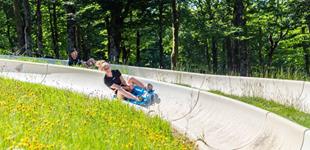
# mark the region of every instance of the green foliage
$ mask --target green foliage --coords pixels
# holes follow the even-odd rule
[[[151,117],[136,109],[119,101],[100,100],[95,98],[90,98],[84,95],[40,85],[36,84],[25,83],[17,81],[4,79],[0,78],[0,145],[1,149],[177,149],[193,149],[193,145],[180,136],[176,137],[172,135],[172,130],[168,122],[164,121],[158,117]]]
[[[281,77],[299,75],[298,79],[308,78],[307,69],[310,65],[306,63],[306,58],[310,59],[309,20],[310,16],[307,1],[291,0],[271,0],[267,1],[255,0],[242,1],[245,8],[242,18],[247,22],[243,27],[234,25],[235,7],[235,1],[225,0],[189,0],[187,1],[178,1],[179,5],[180,19],[179,46],[178,66],[180,70],[205,73],[230,74],[239,74],[238,70],[231,71],[228,66],[238,64],[241,59],[241,50],[234,47],[234,41],[238,40],[246,43],[248,71],[248,76]],[[167,0],[145,1],[141,0],[133,1],[111,1],[107,2],[99,1],[55,0],[56,8],[60,54],[61,59],[67,59],[68,38],[67,33],[67,15],[65,9],[65,3],[69,2],[75,9],[76,31],[77,46],[81,59],[86,60],[91,57],[97,59],[109,59],[109,40],[111,36],[109,25],[111,21],[112,13],[121,7],[122,11],[119,17],[124,21],[120,27],[121,32],[121,48],[125,47],[128,57],[121,52],[121,63],[158,68],[160,59],[160,47],[159,36],[160,18],[159,3],[163,2],[162,23],[163,30],[162,34],[163,56],[164,68],[170,68],[170,58],[172,47],[172,25],[171,2]],[[1,54],[11,54],[16,52],[17,41],[14,17],[11,0],[0,1],[0,25],[0,49],[8,49]],[[42,1],[42,17],[44,56],[54,56],[50,23],[53,3],[49,1]],[[32,35],[34,43],[36,43],[36,1],[30,1],[32,19],[33,17]],[[137,64],[137,34],[138,30],[140,34],[140,64]],[[230,53],[235,53],[236,61],[232,65]],[[36,52],[38,44],[33,44]],[[278,71],[289,75],[279,75]],[[214,68],[215,59],[218,66]],[[211,50],[215,45],[215,51]]]
[[[19,57],[21,58],[17,58],[17,60],[24,61],[32,62],[41,63],[48,63],[48,61],[47,60],[43,60],[29,57]]]
[[[3,55],[10,55],[11,53],[9,50],[0,48],[0,54]]]

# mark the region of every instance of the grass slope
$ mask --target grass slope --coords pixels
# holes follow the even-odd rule
[[[303,112],[298,110],[293,107],[287,106],[281,104],[275,103],[277,102],[272,101],[257,97],[244,97],[227,94],[224,93],[219,91],[209,91],[209,92],[227,97],[241,101],[258,107],[266,110],[272,112],[299,124],[308,128],[310,128],[310,114]]]
[[[149,117],[142,112],[135,109],[118,101],[106,101],[89,98],[83,95],[36,84],[25,83],[17,81],[0,78],[0,149],[82,149],[162,149],[193,149],[193,145],[181,137],[177,137],[173,136],[172,130],[168,122],[164,121],[158,117]]]

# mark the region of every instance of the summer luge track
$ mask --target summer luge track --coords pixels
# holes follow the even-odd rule
[[[170,122],[179,132],[183,133],[193,140],[197,142],[201,149],[277,149],[292,150],[299,149],[306,150],[310,149],[310,134],[308,129],[291,122],[272,113],[241,102],[195,89],[143,78],[138,78],[145,82],[153,83],[161,102],[144,109],[148,113],[159,115]],[[38,83],[56,87],[69,89],[87,94],[91,96],[106,97],[110,97],[111,91],[105,87],[102,78],[102,73],[96,71],[78,68],[73,68],[48,64],[42,64],[18,61],[6,60],[0,60],[1,76],[12,78],[24,81]]]

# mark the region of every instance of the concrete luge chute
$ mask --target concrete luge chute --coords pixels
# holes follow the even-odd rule
[[[146,108],[142,109],[153,115],[158,115],[170,122],[179,132],[183,133],[198,144],[201,149],[277,149],[286,150],[297,149],[308,150],[310,145],[310,133],[308,129],[272,113],[244,103],[193,88],[137,77],[145,83],[152,83],[159,97],[160,101]],[[29,82],[39,83],[54,87],[68,89],[86,94],[92,96],[97,96],[101,98],[107,97],[111,97],[112,91],[105,86],[102,79],[104,75],[97,71],[85,69],[54,65],[33,63],[0,59],[0,67],[2,65],[1,76],[7,77]],[[212,83],[204,76],[197,78],[185,77],[192,80],[195,86],[205,86]],[[183,74],[175,74],[165,80],[178,80],[183,78]],[[149,74],[151,78],[162,75],[159,73]],[[216,84],[223,84],[228,81],[220,81],[221,77]]]

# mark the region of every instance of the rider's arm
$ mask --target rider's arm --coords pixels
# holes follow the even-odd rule
[[[112,84],[111,88],[115,90],[119,90],[123,88],[121,86],[116,84]]]
[[[139,100],[138,97],[135,96],[125,90],[120,86],[116,84],[114,84],[110,87],[115,90],[116,90],[125,97],[130,99]]]
[[[116,84],[112,84],[111,88],[114,90],[119,90],[117,91],[123,90],[130,91],[130,87],[126,85],[127,86],[121,86]]]
[[[127,83],[122,76],[120,76],[120,79],[122,83],[122,85],[127,86],[129,85]]]

